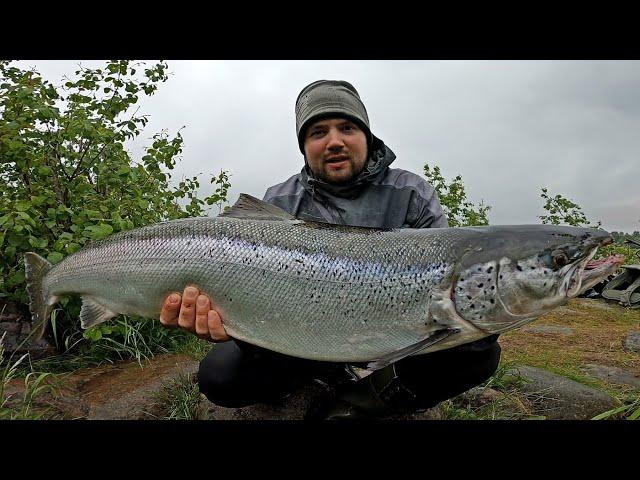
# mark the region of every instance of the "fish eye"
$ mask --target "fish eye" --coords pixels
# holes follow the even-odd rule
[[[552,253],[552,258],[553,264],[555,268],[560,268],[566,265],[569,261],[568,257],[567,256],[564,252],[560,251],[557,251]]]

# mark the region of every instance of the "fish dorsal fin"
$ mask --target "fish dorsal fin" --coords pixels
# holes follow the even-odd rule
[[[83,329],[85,329],[111,319],[118,315],[99,303],[92,297],[88,295],[85,295],[81,297],[83,301],[80,314],[81,325]]]
[[[228,217],[241,219],[264,220],[272,220],[289,221],[296,220],[302,222],[284,210],[245,193],[241,193],[235,204],[226,211],[218,215],[221,217]]]

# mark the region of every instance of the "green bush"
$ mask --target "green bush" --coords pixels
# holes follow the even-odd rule
[[[25,306],[28,302],[25,286],[23,253],[32,251],[55,263],[92,241],[117,232],[169,219],[205,215],[214,205],[220,210],[227,199],[229,176],[226,171],[210,178],[216,188],[213,194],[204,199],[198,198],[199,176],[181,179],[176,187],[171,182],[171,174],[180,158],[184,142],[179,130],[173,137],[165,131],[156,134],[140,159],[133,159],[125,147],[125,142],[136,138],[147,123],[149,117],[139,114],[136,105],[142,96],[151,96],[167,78],[167,64],[162,61],[150,66],[125,60],[107,62],[103,68],[80,68],[62,85],[56,86],[45,80],[35,70],[23,70],[6,61],[0,61],[0,296]],[[80,299],[72,298],[62,304],[59,326],[69,317],[76,325]],[[62,345],[78,331],[68,325],[56,333]],[[117,333],[117,328],[102,336],[103,343]]]
[[[450,227],[471,226],[480,226],[489,224],[487,215],[492,206],[485,205],[482,201],[478,206],[467,200],[467,198],[462,178],[459,174],[449,183],[444,179],[438,166],[431,167],[426,163],[423,168],[424,174],[428,181],[434,188],[447,218]]]

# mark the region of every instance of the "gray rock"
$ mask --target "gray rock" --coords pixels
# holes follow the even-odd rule
[[[640,331],[632,331],[628,334],[623,343],[623,346],[625,350],[631,351],[635,352],[640,353]]]
[[[531,325],[533,326],[526,327],[522,329],[524,332],[543,333],[563,335],[569,336],[574,334],[574,330],[568,327],[564,327],[549,325]]]
[[[466,408],[476,409],[482,409],[486,407],[493,407],[502,416],[506,418],[522,418],[530,415],[530,409],[515,395],[511,392],[503,392],[487,387],[475,387],[471,389],[455,398],[454,402],[461,405]]]
[[[636,376],[632,373],[619,368],[609,366],[594,364],[587,364],[585,367],[588,373],[609,382],[617,384],[628,385],[636,387],[640,387],[640,377]]]
[[[517,367],[519,373],[527,382],[518,389],[525,394],[528,401],[532,406],[535,414],[544,416],[548,419],[587,420],[597,415],[620,405],[619,401],[600,391],[572,380],[535,367],[521,366]]]

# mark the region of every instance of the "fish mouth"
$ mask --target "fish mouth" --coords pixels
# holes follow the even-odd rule
[[[590,288],[607,279],[610,275],[614,274],[617,270],[625,261],[625,257],[619,254],[615,254],[604,258],[596,260],[589,260],[585,265],[581,273],[581,286],[579,290],[578,295],[583,293]]]
[[[618,269],[624,262],[624,256],[616,254],[596,260],[593,259],[599,247],[607,245],[613,242],[612,237],[607,237],[599,242],[599,244],[591,249],[584,259],[575,263],[565,277],[563,285],[566,289],[566,297],[571,298],[577,296],[584,292],[588,289],[604,280]]]

